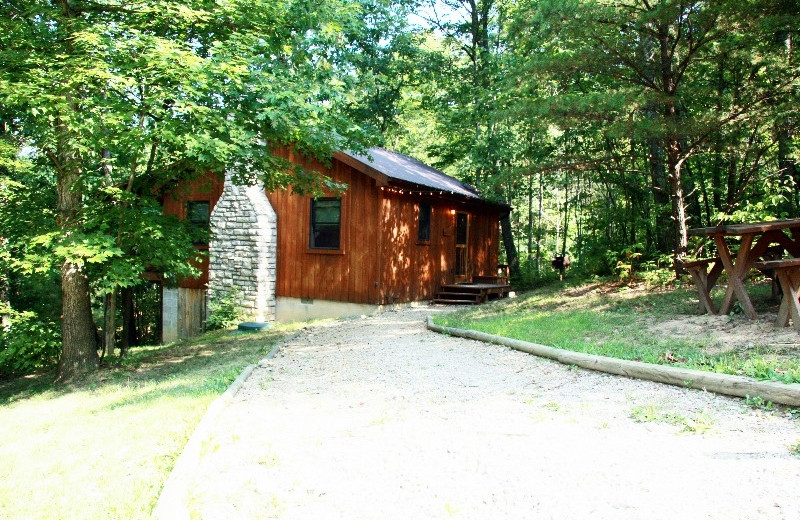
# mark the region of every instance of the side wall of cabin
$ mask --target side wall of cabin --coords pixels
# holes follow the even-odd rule
[[[209,263],[207,254],[203,260],[195,264],[201,272],[200,277],[181,280],[176,288],[162,286],[161,303],[162,333],[161,342],[166,343],[179,339],[196,336],[202,332],[207,311],[206,291],[208,282]],[[209,172],[193,180],[184,182],[165,196],[163,202],[163,213],[174,215],[181,219],[187,219],[188,202],[209,202],[209,211],[215,206],[222,193],[224,181],[222,176]],[[208,244],[197,244],[198,249],[208,253]]]
[[[432,193],[422,194],[418,191],[387,187],[382,190],[381,233],[381,303],[386,304],[426,300],[434,298],[441,285],[456,282],[456,213],[468,214],[467,267],[466,279],[470,280],[472,275],[485,275],[496,274],[498,253],[498,214],[488,205],[470,205]],[[418,240],[420,204],[429,204],[431,208],[430,225],[430,240],[422,241]]]
[[[278,229],[277,296],[307,300],[315,299],[363,304],[379,304],[378,237],[380,203],[378,199],[379,194],[374,180],[339,161],[334,160],[331,169],[325,169],[321,164],[294,156],[290,151],[284,151],[285,157],[306,167],[323,171],[335,181],[347,184],[348,189],[342,193],[340,250],[311,249],[310,242],[311,197],[296,195],[287,190],[266,194],[278,216]]]
[[[163,212],[170,215],[174,215],[183,220],[187,218],[187,207],[189,202],[208,202],[211,211],[219,200],[223,190],[224,180],[222,175],[209,172],[197,178],[184,182],[165,196],[163,202]],[[178,284],[180,288],[205,289],[208,283],[208,259],[206,255],[201,263],[195,264],[201,271],[201,277],[183,280]],[[208,244],[199,244],[195,247],[202,251],[208,253]]]

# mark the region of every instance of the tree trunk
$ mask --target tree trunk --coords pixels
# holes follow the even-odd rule
[[[792,146],[793,140],[791,130],[791,126],[787,117],[776,124],[776,140],[778,144],[777,151],[777,158],[780,182],[787,197],[784,203],[780,205],[779,209],[785,218],[797,216],[798,210],[798,195],[800,188],[798,181],[799,174],[797,166],[793,159]]]
[[[655,229],[653,229],[653,237],[657,251],[665,253],[670,250],[672,224],[670,216],[670,198],[666,178],[664,154],[662,145],[655,139],[649,139],[649,161],[651,188],[653,197],[655,216]]]
[[[717,212],[728,209],[723,207],[723,196],[722,172],[724,168],[723,153],[724,145],[723,143],[722,132],[718,130],[714,135],[713,144],[714,161],[711,170],[712,177],[711,188],[713,196],[713,209]],[[723,113],[724,108],[722,102],[728,88],[728,82],[725,77],[726,62],[727,58],[726,53],[721,53],[717,65],[716,92],[716,108],[719,113]],[[711,226],[711,212],[707,210],[707,220]]]
[[[67,259],[63,261],[61,267],[62,321],[62,350],[58,365],[58,381],[68,381],[86,372],[96,369],[99,363],[99,358],[97,354],[98,338],[97,330],[92,316],[89,280],[82,266]],[[57,225],[67,239],[76,230],[80,229],[80,213],[82,205],[81,166],[80,152],[75,148],[72,130],[62,117],[57,117],[54,122],[56,135],[56,151],[49,154],[56,168],[57,212]],[[70,112],[77,113],[79,108],[72,90],[65,90],[64,97],[65,104]],[[63,1],[59,3],[65,17],[71,18],[76,15],[71,11],[69,2]]]
[[[10,310],[10,304],[8,296],[8,279],[5,270],[0,271],[0,329],[4,329],[10,325],[10,318],[8,313]],[[0,238],[0,243],[4,243],[8,239]]]
[[[528,210],[527,237],[527,254],[526,256],[529,263],[533,256],[533,175],[531,172],[528,176],[527,196]]]
[[[796,217],[800,208],[800,168],[795,160],[796,154],[794,149],[796,141],[795,137],[796,124],[788,117],[782,117],[776,124],[776,138],[778,145],[778,166],[781,183],[785,187],[788,198],[781,209],[787,217]],[[794,32],[790,26],[776,32],[776,40],[783,48],[787,65],[793,66]]]
[[[574,251],[575,257],[579,262],[582,258],[583,232],[583,206],[582,208],[583,201],[582,197],[585,188],[584,183],[584,176],[580,172],[577,184],[576,203],[575,207],[576,225],[576,238],[574,246]]]
[[[667,176],[670,190],[669,195],[674,233],[673,237],[674,265],[677,274],[682,260],[686,255],[688,244],[688,236],[685,210],[686,206],[681,175],[681,150],[680,141],[676,133],[679,122],[679,116],[676,96],[677,86],[677,80],[673,63],[674,42],[667,25],[663,24],[658,27],[658,34],[660,53],[661,77],[664,99],[664,110],[663,114],[667,127],[667,133],[664,144],[666,149],[667,169]]]
[[[0,329],[4,329],[10,325],[10,317],[8,313],[10,312],[10,304],[8,291],[9,287],[8,276],[6,269],[0,269]],[[5,247],[7,243],[8,239],[4,237],[0,237],[0,247]],[[4,187],[3,179],[0,179],[0,188]]]
[[[120,347],[120,357],[124,357],[129,347],[137,345],[136,319],[134,305],[133,290],[130,288],[125,288],[122,290],[123,306],[123,322],[122,339]]]
[[[512,279],[518,279],[520,275],[520,270],[518,256],[516,246],[513,239],[512,227],[509,212],[500,218],[503,243],[506,251],[506,260],[508,263],[510,270],[510,275]]]
[[[537,276],[541,271],[541,247],[543,231],[542,223],[543,221],[543,188],[544,190],[543,181],[543,174],[541,171],[539,174],[538,199],[537,233],[536,244],[536,266]]]
[[[115,346],[115,337],[116,327],[115,323],[116,307],[116,292],[112,292],[105,295],[104,308],[104,326],[103,324],[104,338],[103,344],[104,350],[104,356],[113,357]]]
[[[674,240],[674,266],[677,271],[680,267],[681,262],[686,256],[688,245],[688,229],[686,215],[686,205],[681,174],[681,163],[679,157],[679,144],[676,138],[669,143],[668,161],[669,171],[669,178],[671,191],[672,213],[675,233]]]
[[[116,292],[113,290],[106,294],[104,300],[104,318],[103,329],[104,333],[103,342],[103,357],[108,356],[113,356],[115,347],[115,339],[116,325],[115,321],[116,315]],[[105,185],[109,187],[113,186],[113,170],[111,162],[111,151],[107,148],[103,148],[101,152],[102,162],[102,169],[104,177]]]
[[[78,265],[67,261],[61,265],[62,289],[62,351],[58,366],[58,380],[63,382],[68,381],[79,375],[97,368],[99,360],[97,354],[97,334],[91,312],[89,286],[88,278]]]
[[[67,381],[83,373],[97,368],[99,361],[97,353],[97,331],[92,315],[89,282],[82,265],[66,260],[61,264],[62,310],[62,351],[58,367],[58,381]],[[82,200],[79,159],[77,153],[70,147],[69,131],[59,119],[57,123],[58,141],[58,149],[54,160],[57,172],[58,215],[57,224],[67,238],[79,226],[79,216]]]
[[[568,237],[569,221],[569,175],[565,172],[565,183],[564,185],[565,189],[564,212],[564,220],[562,240],[561,249],[561,256],[566,257],[567,235]]]
[[[712,215],[708,191],[706,187],[706,183],[705,179],[701,178],[699,185],[701,190],[701,194],[704,202],[702,210],[703,212],[704,220],[703,218],[697,223],[699,227],[705,227],[711,225],[711,221]]]

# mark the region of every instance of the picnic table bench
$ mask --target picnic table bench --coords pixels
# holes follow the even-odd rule
[[[718,312],[727,315],[731,310],[735,297],[740,302],[745,314],[750,318],[755,319],[757,315],[746,289],[744,282],[749,270],[754,267],[764,270],[775,269],[773,261],[782,262],[786,261],[774,259],[776,255],[781,256],[785,253],[800,259],[800,218],[765,222],[724,225],[690,230],[690,234],[712,238],[717,248],[719,259],[728,278],[728,282],[724,296]],[[711,271],[707,271],[712,259],[699,261],[694,267],[689,262],[687,269],[701,280],[694,280],[701,294],[701,303],[709,312],[716,313],[708,295],[720,273],[715,273],[716,260]],[[790,281],[794,267],[789,266],[785,270],[780,267]],[[735,253],[729,240],[738,237],[739,245]]]
[[[800,331],[800,298],[799,294],[800,284],[800,258],[789,258],[760,262],[756,262],[754,266],[761,269],[774,271],[775,275],[779,281],[783,295],[777,318],[776,325],[780,327],[788,326],[790,319],[796,330]]]

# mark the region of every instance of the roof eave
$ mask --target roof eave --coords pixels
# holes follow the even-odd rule
[[[389,186],[389,177],[385,174],[379,171],[367,164],[341,151],[336,151],[334,154],[334,158],[347,165],[367,175],[375,180],[378,186]]]
[[[451,191],[444,190],[402,180],[398,179],[390,179],[392,185],[397,186],[408,186],[412,190],[417,190],[425,192],[437,193],[441,195],[457,199],[463,202],[478,204],[486,206],[490,206],[499,209],[501,217],[508,214],[512,211],[512,207],[505,203],[492,201],[484,198],[477,194],[473,196],[467,196],[463,194]]]

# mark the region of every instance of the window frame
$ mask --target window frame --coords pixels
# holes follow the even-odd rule
[[[210,221],[212,208],[210,200],[204,199],[199,200],[194,200],[186,201],[185,212],[186,210],[186,219],[193,228],[199,229],[206,233],[207,235],[205,240],[193,241],[194,245],[204,247],[209,246],[210,238]],[[206,219],[201,221],[193,219],[193,214],[192,207],[197,205],[205,205],[208,209],[207,215]]]
[[[310,199],[308,217],[309,215],[308,234],[308,239],[307,244],[309,252],[321,254],[340,254],[344,252],[343,243],[344,236],[343,215],[343,208],[344,206],[342,197],[319,197]],[[317,232],[315,216],[316,216],[316,204],[320,202],[338,202],[338,243],[335,247],[331,246],[320,246],[315,243],[315,236]]]
[[[417,203],[417,245],[429,245],[431,242],[432,232],[433,224],[432,226],[433,216],[433,205],[429,202],[422,201]],[[423,237],[423,208],[427,208],[427,220],[426,225],[427,231],[426,236]]]

